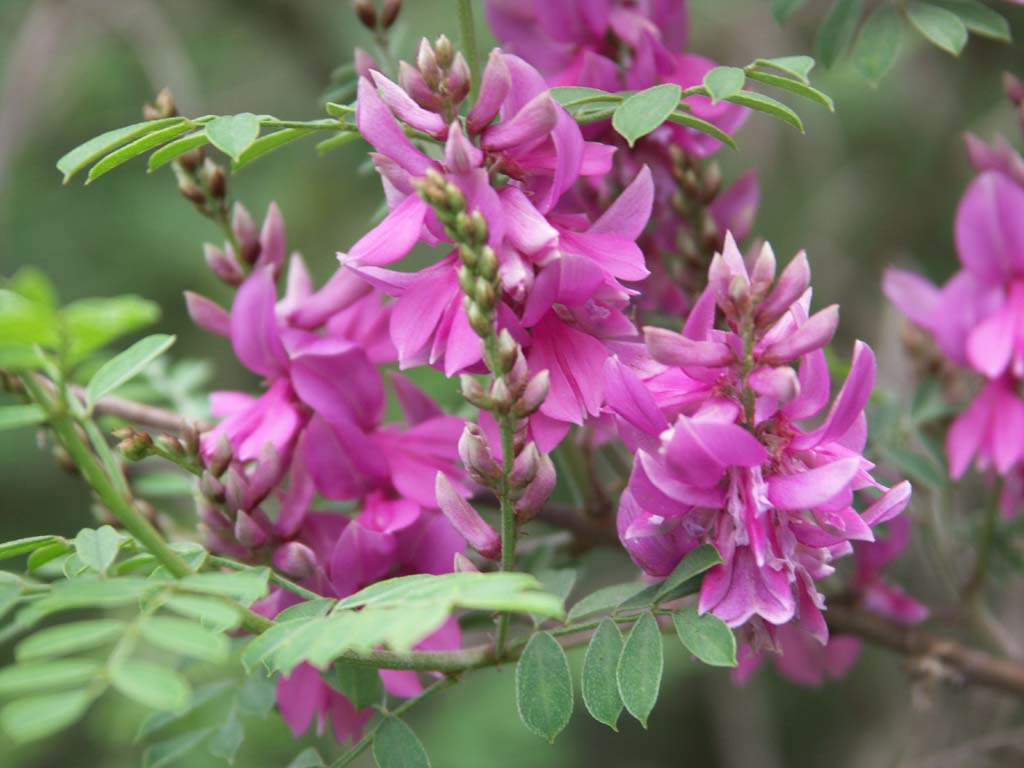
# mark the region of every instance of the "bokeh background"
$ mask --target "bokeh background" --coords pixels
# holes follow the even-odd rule
[[[255,112],[296,119],[317,117],[330,73],[370,40],[344,0],[0,0],[0,274],[33,264],[52,276],[63,300],[134,292],[158,301],[164,311],[158,329],[178,334],[175,358],[209,358],[214,385],[251,384],[222,343],[190,326],[181,296],[186,288],[222,298],[226,294],[203,266],[201,242],[219,240],[218,230],[180,198],[168,168],[149,176],[140,160],[90,185],[62,187],[53,163],[67,149],[109,128],[134,122],[159,88],[170,85],[184,114]],[[865,338],[880,352],[882,384],[907,393],[909,372],[899,360],[900,325],[878,289],[881,270],[889,262],[918,267],[937,279],[953,271],[952,219],[957,201],[970,176],[960,137],[964,130],[1017,137],[1016,120],[1001,93],[1000,74],[1006,68],[1024,74],[1022,50],[973,37],[958,61],[909,36],[894,71],[875,89],[844,64],[815,76],[815,83],[835,98],[837,113],[802,104],[807,136],[764,117],[751,119],[739,137],[740,150],[722,158],[729,175],[754,166],[761,176],[763,202],[756,227],[784,260],[801,247],[809,250],[819,306],[839,300],[844,314],[837,348],[846,355],[854,338]],[[437,766],[632,766],[961,766],[1024,765],[1024,735],[1019,708],[1004,700],[914,683],[899,659],[869,650],[849,679],[814,690],[798,689],[765,668],[746,687],[734,688],[725,673],[699,668],[669,641],[662,695],[647,732],[624,716],[618,735],[586,718],[580,702],[571,727],[550,747],[524,731],[515,713],[511,668],[487,671],[422,707],[411,719]],[[366,168],[357,142],[318,159],[309,138],[271,155],[231,178],[231,192],[259,216],[276,199],[287,221],[290,248],[300,249],[320,277],[335,267],[334,253],[357,239],[380,202],[379,182]],[[0,441],[0,540],[44,532],[71,535],[94,520],[80,483],[59,471],[29,432],[5,433]],[[781,30],[771,19],[768,0],[691,0],[691,49],[727,63],[813,51],[813,34],[829,4],[813,0]],[[138,765],[139,747],[132,742],[143,713],[117,696],[107,696],[84,723],[51,742],[17,749],[0,739],[0,768]],[[396,51],[410,57],[419,37],[455,32],[454,0],[406,0],[395,36]],[[236,765],[255,768],[286,765],[300,749],[280,721],[251,722]],[[583,566],[587,583],[627,578],[633,571],[621,553],[590,552]],[[931,596],[933,576],[911,553],[903,573],[915,594]],[[1024,9],[1003,3],[1017,37],[1024,40]],[[180,765],[221,765],[197,752]],[[326,740],[325,757],[337,752]]]

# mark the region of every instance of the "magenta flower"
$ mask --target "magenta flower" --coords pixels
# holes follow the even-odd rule
[[[810,275],[805,256],[800,253],[775,281],[775,257],[766,245],[749,271],[730,236],[723,252],[712,261],[708,287],[695,306],[681,335],[659,328],[645,328],[648,349],[656,362],[678,370],[679,395],[674,402],[650,387],[664,372],[645,378],[623,364],[608,364],[608,405],[638,447],[636,464],[619,509],[619,535],[636,562],[651,576],[666,576],[687,551],[706,541],[714,544],[726,562],[707,572],[698,605],[736,627],[753,620],[777,626],[796,619],[805,630],[825,643],[824,598],[815,584],[833,572],[832,561],[852,551],[851,541],[873,541],[872,527],[899,514],[909,499],[909,483],[885,489],[869,475],[873,465],[862,456],[867,431],[863,410],[874,382],[875,364],[871,349],[857,342],[849,375],[821,423],[813,429],[802,425],[827,408],[830,386],[823,350],[835,331],[838,310],[832,306],[808,317]],[[884,491],[860,513],[853,506],[853,492],[871,487]],[[720,313],[725,329],[715,328]]]
[[[468,323],[458,280],[458,259],[455,253],[417,273],[391,271],[382,267],[402,259],[417,242],[436,243],[447,236],[429,205],[416,192],[412,183],[429,170],[440,173],[463,193],[468,211],[479,211],[487,221],[489,243],[498,257],[502,291],[497,310],[498,324],[524,346],[531,371],[551,370],[550,394],[531,423],[540,450],[547,451],[564,435],[568,425],[598,415],[602,400],[600,372],[609,355],[607,341],[637,334],[625,313],[632,293],[622,282],[642,280],[647,274],[636,240],[649,214],[652,196],[650,173],[640,169],[617,203],[594,221],[563,209],[562,195],[582,177],[608,172],[612,147],[585,141],[573,119],[552,100],[542,76],[518,58],[494,50],[484,73],[480,96],[465,120],[444,121],[424,90],[425,76],[407,67],[400,86],[375,73],[360,82],[357,122],[365,138],[379,151],[374,159],[383,179],[392,212],[341,257],[344,272],[352,273],[395,298],[389,330],[402,367],[426,364],[441,366],[447,375],[481,369],[481,342]],[[423,152],[406,137],[399,121],[445,142],[440,161]]]
[[[957,212],[955,232],[961,268],[941,290],[913,273],[889,269],[882,284],[887,296],[909,319],[930,333],[945,356],[959,366],[972,369],[989,379],[971,405],[956,418],[946,437],[951,477],[959,479],[974,459],[981,470],[993,469],[1004,477],[1024,459],[1024,453],[1015,437],[1024,425],[1024,402],[1018,392],[1024,373],[1024,217],[1024,161],[1003,141],[989,148],[973,136],[968,136],[968,152],[981,173],[966,190]]]

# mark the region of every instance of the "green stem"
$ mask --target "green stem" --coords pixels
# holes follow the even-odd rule
[[[455,681],[450,678],[443,678],[424,689],[418,696],[406,700],[379,720],[370,731],[365,734],[361,740],[335,762],[331,764],[330,768],[341,768],[350,764],[371,746],[374,736],[389,715],[396,717],[403,714],[414,706],[444,689],[453,685]]]
[[[503,466],[499,497],[501,520],[501,557],[500,566],[502,571],[512,571],[515,567],[515,555],[517,535],[515,513],[509,492],[509,478],[513,469],[514,457],[514,427],[511,417],[507,414],[498,419],[501,433]],[[510,619],[510,614],[506,612],[499,616],[496,650],[500,659],[504,654]]]
[[[56,399],[51,399],[32,374],[22,377],[26,390],[35,402],[47,412],[49,425],[99,499],[118,519],[124,527],[176,578],[182,578],[195,573],[186,561],[164,540],[160,534],[135,506],[129,496],[121,491],[77,430],[77,423],[68,410],[66,393],[59,391]],[[251,632],[260,633],[271,627],[272,622],[244,607],[237,606],[243,618],[243,626]]]
[[[296,583],[291,581],[270,568],[270,580],[287,590],[307,600],[318,600],[324,596],[307,589]],[[223,567],[231,568],[240,571],[250,568],[244,564],[225,557],[211,555],[208,560],[211,564]]]
[[[461,46],[467,59],[471,73],[470,102],[474,101],[479,91],[480,79],[480,61],[476,38],[472,4],[472,0],[458,0],[458,14]]]

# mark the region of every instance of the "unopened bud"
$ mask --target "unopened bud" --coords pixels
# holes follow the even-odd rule
[[[201,147],[181,154],[175,160],[176,163],[189,173],[193,173],[199,166],[203,159],[203,152]]]
[[[512,403],[512,396],[507,384],[503,378],[495,378],[490,388],[490,396],[497,407],[503,411],[507,409]]]
[[[250,509],[255,507],[267,497],[281,479],[286,468],[279,453],[273,444],[268,442],[264,447],[259,456],[255,467],[250,473],[244,507]]]
[[[316,573],[317,564],[314,552],[307,546],[299,542],[292,541],[285,544],[277,549],[272,558],[272,563],[275,568],[290,578],[302,581]]]
[[[498,358],[497,363],[501,374],[508,374],[513,368],[520,350],[519,346],[507,328],[503,328],[498,335]]]
[[[557,478],[554,465],[548,455],[542,453],[535,478],[526,488],[522,495],[514,504],[514,508],[517,520],[524,522],[534,517],[553,492]]]
[[[535,479],[540,466],[541,456],[534,442],[530,442],[525,447],[515,458],[512,472],[509,477],[509,484],[515,488],[525,488]]]
[[[480,337],[485,337],[493,332],[493,319],[491,315],[470,299],[466,304],[467,317],[472,328]]]
[[[478,253],[470,246],[462,243],[459,248],[460,259],[464,265],[470,269],[475,269],[478,263]]]
[[[691,168],[687,168],[680,173],[679,184],[683,193],[687,199],[694,200],[700,199],[701,189],[699,178],[695,170]]]
[[[456,531],[478,552],[483,556],[490,559],[497,559],[501,553],[501,541],[496,531],[482,519],[476,511],[457,491],[442,471],[437,473],[435,490],[437,503],[445,517]]]
[[[441,72],[434,49],[427,40],[422,38],[417,53],[416,62],[418,68],[426,83],[432,90],[436,91],[440,85],[441,79]]]
[[[154,102],[155,107],[162,117],[172,117],[177,116],[178,112],[174,101],[172,93],[169,88],[164,87],[157,95]]]
[[[512,391],[516,393],[521,393],[525,388],[528,383],[528,378],[529,374],[527,361],[521,347],[517,345],[514,361],[507,376]]]
[[[184,446],[181,442],[175,435],[164,432],[157,438],[156,443],[159,448],[172,456],[181,457],[185,455],[185,450]]]
[[[252,216],[242,204],[236,202],[232,211],[231,227],[239,245],[241,259],[248,264],[254,264],[259,254],[260,247],[259,242],[260,233],[259,228]]]
[[[207,527],[213,531],[225,532],[231,529],[231,524],[220,508],[200,499],[198,513],[200,519]]]
[[[702,179],[701,202],[706,205],[712,202],[720,192],[722,183],[722,174],[720,165],[715,161],[710,161],[704,170]]]
[[[490,281],[496,280],[499,265],[494,250],[488,246],[484,246],[481,250],[477,269],[479,274]]]
[[[458,442],[458,450],[461,461],[474,479],[484,485],[492,485],[502,474],[502,468],[492,454],[489,447],[487,439],[480,427],[474,424],[467,424]]]
[[[373,0],[353,0],[353,6],[356,14],[362,24],[367,28],[371,30],[375,30],[377,25],[377,17],[375,5]]]
[[[225,472],[233,457],[233,450],[229,440],[223,431],[219,435],[213,451],[208,462],[208,469],[215,477],[219,477]]]
[[[226,176],[223,167],[214,162],[210,157],[204,159],[201,171],[204,183],[211,196],[215,199],[222,200],[226,194]]]
[[[191,456],[197,456],[200,448],[199,432],[198,427],[194,422],[184,420],[182,428],[182,438],[186,451]]]
[[[402,6],[401,0],[384,0],[381,13],[380,24],[383,29],[388,29],[394,24],[398,16]]]
[[[246,508],[247,482],[239,469],[233,464],[221,479],[225,490],[223,503],[229,512],[234,512]]]
[[[225,499],[225,490],[224,486],[211,472],[207,471],[201,477],[199,483],[199,490],[204,497],[216,503],[223,503]]]
[[[468,266],[464,265],[458,269],[457,274],[460,287],[463,293],[468,297],[472,297],[475,292],[476,279],[471,269]]]
[[[163,117],[157,108],[147,103],[143,105],[143,116],[144,120],[149,121],[161,119]]]
[[[452,66],[455,53],[454,48],[450,40],[446,35],[442,34],[436,39],[434,47],[437,65],[442,69],[447,70]]]
[[[451,66],[447,82],[449,97],[454,104],[458,104],[462,102],[468,94],[470,89],[470,69],[462,53],[457,51]]]
[[[475,279],[473,287],[473,296],[476,303],[486,310],[493,310],[496,303],[496,296],[493,284],[481,277]]]
[[[206,197],[203,191],[193,179],[182,176],[178,181],[179,192],[187,199],[191,202],[197,205],[205,205]]]
[[[234,528],[234,532],[236,540],[245,547],[252,549],[258,548],[266,542],[267,538],[266,534],[252,517],[244,511],[239,511],[236,517]]]
[[[460,377],[460,388],[462,396],[469,402],[476,407],[484,410],[488,410],[492,407],[492,403],[480,381],[474,376],[467,374],[462,374]]]
[[[535,413],[542,405],[550,390],[550,374],[546,368],[534,376],[527,385],[523,393],[515,403],[514,412],[517,417],[525,418]]]
[[[1013,104],[1019,107],[1024,105],[1024,83],[1017,77],[1009,72],[1003,72],[1003,85],[1004,91]]]
[[[231,286],[238,286],[244,281],[244,275],[236,261],[220,249],[209,244],[204,244],[204,255],[207,265],[221,281]]]
[[[134,461],[140,460],[148,456],[153,446],[153,441],[149,433],[132,430],[132,435],[121,440],[117,447],[124,457],[129,460]]]

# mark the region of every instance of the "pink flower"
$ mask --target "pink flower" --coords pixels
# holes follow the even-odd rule
[[[681,335],[659,328],[645,328],[648,350],[657,363],[679,370],[675,379],[682,395],[673,401],[650,387],[664,372],[645,378],[621,364],[607,369],[608,404],[640,450],[619,514],[619,536],[638,564],[652,576],[666,576],[686,552],[703,542],[713,542],[725,561],[706,574],[699,599],[700,612],[710,611],[734,627],[754,619],[779,626],[796,618],[804,629],[825,643],[824,598],[815,584],[833,572],[832,561],[852,551],[851,541],[873,541],[872,527],[899,514],[909,499],[909,483],[885,489],[869,475],[873,465],[862,456],[866,435],[864,409],[874,381],[875,363],[871,349],[857,341],[849,375],[818,427],[803,426],[828,407],[830,383],[822,347],[833,337],[838,316],[833,306],[808,317],[810,273],[802,253],[775,279],[775,257],[766,245],[749,271],[731,237],[711,264],[708,287],[694,307]],[[853,507],[853,492],[873,486],[884,492],[861,513]],[[725,330],[715,328],[720,313]]]

